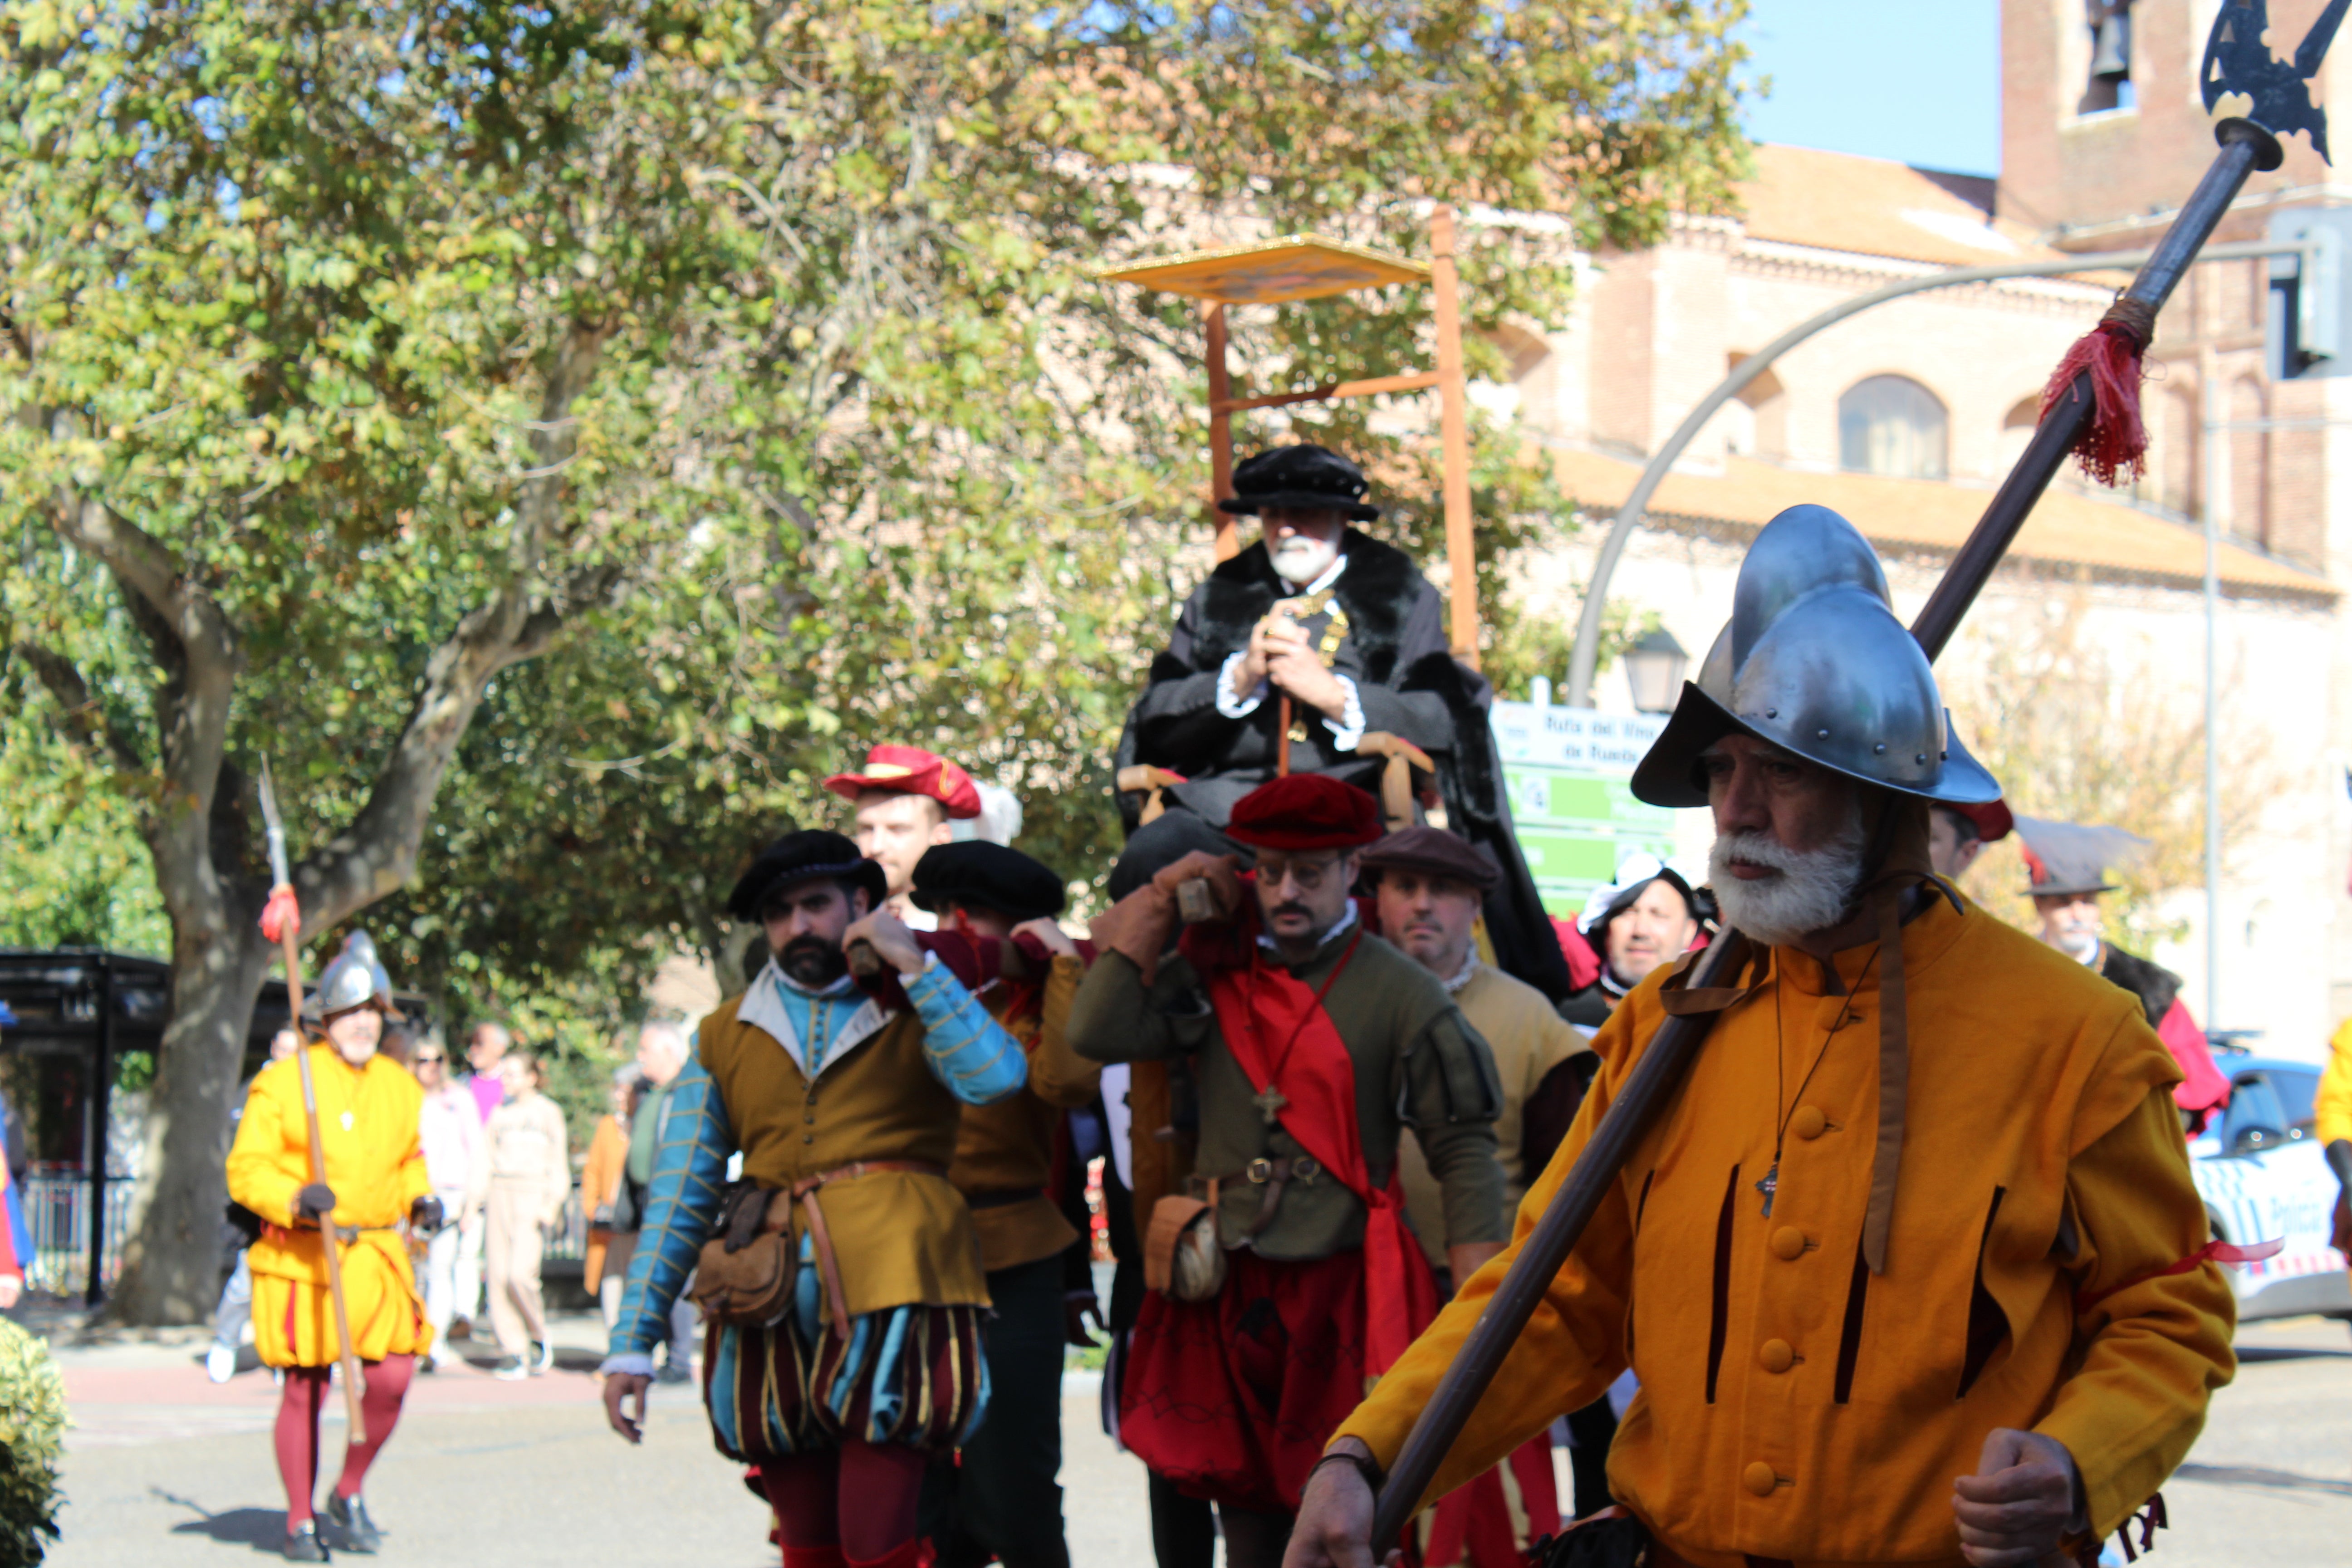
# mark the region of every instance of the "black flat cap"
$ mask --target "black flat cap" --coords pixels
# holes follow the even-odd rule
[[[944,913],[952,903],[998,911],[1015,923],[1058,915],[1066,903],[1065,883],[1050,868],[1024,853],[987,840],[972,839],[932,847],[916,864],[909,898],[918,907],[933,913]]]
[[[1236,495],[1218,500],[1219,509],[1235,514],[1255,514],[1266,507],[1338,510],[1353,521],[1370,521],[1380,516],[1380,509],[1363,500],[1368,486],[1360,467],[1343,457],[1318,445],[1299,444],[1261,451],[1238,466],[1232,476]]]
[[[887,877],[878,863],[860,856],[852,839],[824,829],[794,831],[781,837],[761,853],[737,883],[728,901],[729,913],[740,921],[757,921],[770,895],[791,884],[820,878],[833,878],[868,892],[868,910],[878,908],[887,895]]]

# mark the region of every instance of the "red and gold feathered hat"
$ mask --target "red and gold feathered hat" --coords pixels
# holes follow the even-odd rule
[[[1226,837],[1254,848],[1289,851],[1355,848],[1381,838],[1383,828],[1378,805],[1370,795],[1323,773],[1295,773],[1263,784],[1235,804],[1225,829]]]
[[[824,787],[853,802],[862,793],[876,791],[916,795],[938,801],[950,818],[968,819],[981,815],[982,804],[977,787],[964,769],[924,749],[884,743],[870,748],[863,771],[835,775],[824,780]]]

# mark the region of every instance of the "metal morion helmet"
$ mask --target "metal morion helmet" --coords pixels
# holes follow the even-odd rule
[[[303,1016],[311,1023],[320,1022],[333,1015],[372,1004],[387,1013],[392,1007],[391,983],[371,938],[362,931],[355,931],[347,937],[341,952],[327,966],[303,1005]]]
[[[1635,771],[1631,788],[1640,800],[1661,806],[1700,806],[1708,801],[1698,762],[1704,752],[1727,733],[1744,732],[1857,781],[1933,801],[1970,804],[1999,799],[2001,787],[1954,737],[1927,655],[1893,613],[1885,575],[1871,546],[1849,521],[1823,506],[1801,505],[1780,511],[1761,531],[1740,566],[1732,619],[1717,637],[1694,683],[1686,683],[1667,726]]]

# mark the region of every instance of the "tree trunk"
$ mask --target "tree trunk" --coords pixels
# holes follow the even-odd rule
[[[241,909],[222,929],[200,930],[189,920],[174,922],[172,1016],[162,1039],[142,1142],[142,1173],[127,1219],[121,1274],[107,1311],[114,1321],[142,1326],[207,1321],[215,1307],[224,1277],[223,1216],[226,1199],[225,1168],[231,1121],[253,1010],[273,951]]]

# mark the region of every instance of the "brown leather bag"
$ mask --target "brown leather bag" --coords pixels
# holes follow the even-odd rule
[[[779,1321],[791,1307],[797,1261],[788,1223],[793,1195],[788,1191],[761,1188],[749,1183],[737,1185],[723,1201],[718,1233],[701,1249],[692,1295],[709,1321],[762,1328]]]
[[[1216,1219],[1218,1182],[1209,1182],[1207,1202],[1183,1194],[1164,1195],[1154,1205],[1144,1248],[1144,1268],[1146,1287],[1185,1303],[1213,1300],[1223,1289],[1228,1264],[1219,1238]]]

